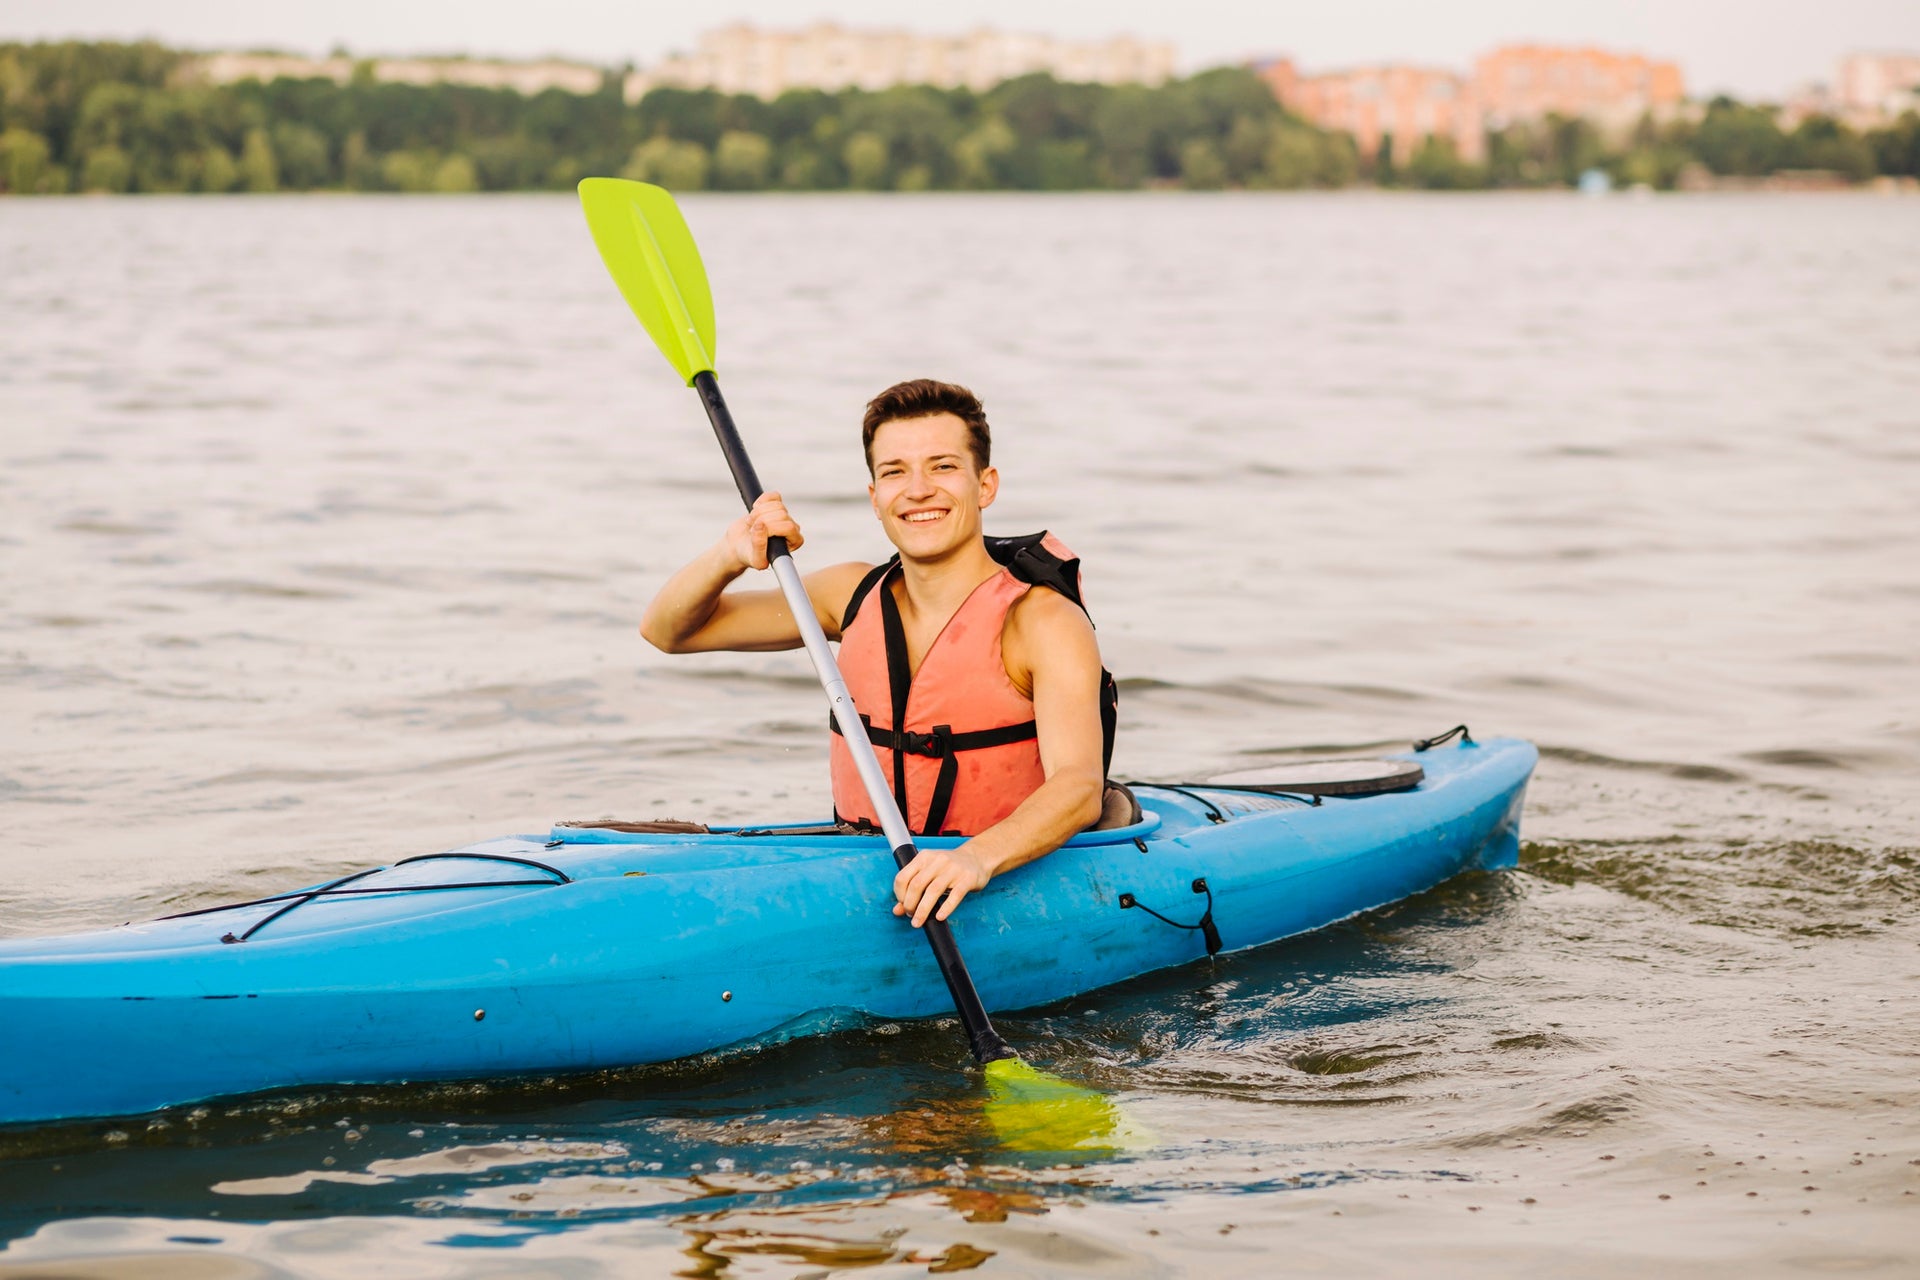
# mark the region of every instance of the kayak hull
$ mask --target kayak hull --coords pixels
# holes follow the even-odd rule
[[[215,1097],[305,1085],[394,1083],[587,1070],[671,1060],[777,1033],[842,1010],[889,1020],[950,1012],[950,998],[922,938],[891,912],[892,857],[882,838],[750,832],[655,836],[557,827],[551,836],[507,837],[378,873],[344,895],[258,905],[63,937],[0,941],[0,1124],[133,1114]],[[952,924],[985,1006],[996,1011],[1030,1008],[1205,956],[1206,937],[1195,925],[1210,908],[1221,950],[1238,950],[1303,933],[1424,890],[1464,870],[1514,864],[1522,800],[1537,754],[1527,742],[1495,740],[1420,754],[1427,779],[1410,792],[1312,805],[1243,792],[1140,789],[1145,820],[1121,831],[1089,833],[968,898]]]

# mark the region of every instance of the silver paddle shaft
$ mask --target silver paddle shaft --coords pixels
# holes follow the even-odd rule
[[[917,847],[879,764],[878,759],[782,536],[767,540],[770,563],[831,706],[831,712],[843,736],[898,867],[904,869],[917,855]],[[932,916],[924,921],[923,930],[968,1036],[973,1055],[981,1063],[1017,1056],[993,1027],[959,951],[948,922]],[[691,383],[700,396],[743,502],[750,510],[763,491],[713,374],[708,371],[696,374]]]
[[[829,701],[830,708],[891,849],[913,844],[912,836],[884,774],[798,570],[789,553],[774,557],[770,564],[799,629],[802,641]]]

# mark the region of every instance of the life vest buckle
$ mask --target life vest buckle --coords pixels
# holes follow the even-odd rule
[[[940,758],[950,755],[952,735],[951,725],[938,725],[929,732],[904,731],[899,736],[902,748],[906,753],[923,757]]]

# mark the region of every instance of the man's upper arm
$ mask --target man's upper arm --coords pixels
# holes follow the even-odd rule
[[[1097,781],[1102,775],[1104,742],[1099,703],[1102,664],[1092,625],[1081,608],[1051,590],[1036,587],[1020,602],[1018,656],[1030,674],[1039,749],[1044,773],[1050,778],[1063,769],[1083,771]]]
[[[777,651],[801,647],[800,631],[790,613],[783,591],[777,590],[727,591],[721,595],[706,623],[686,641],[682,651]],[[854,561],[826,567],[802,578],[819,622],[829,639],[839,639],[841,618],[854,589],[871,567]]]

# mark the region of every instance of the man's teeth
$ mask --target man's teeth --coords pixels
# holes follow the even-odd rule
[[[941,518],[946,513],[938,511],[909,513],[902,518],[907,522],[925,522]]]

